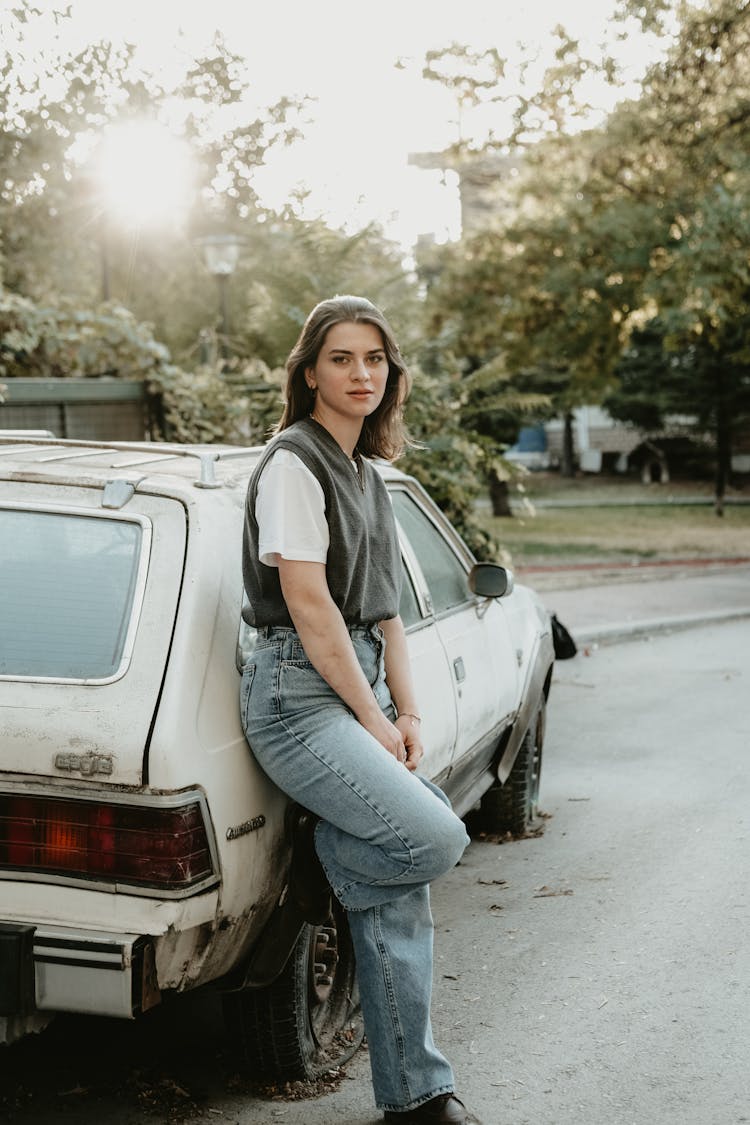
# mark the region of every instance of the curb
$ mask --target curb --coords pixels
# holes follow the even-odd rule
[[[638,580],[644,571],[663,572],[667,570],[709,570],[750,565],[750,556],[711,556],[695,557],[691,556],[683,558],[616,560],[611,561],[599,560],[578,562],[520,565],[516,571],[519,581],[525,581],[527,576],[531,585],[534,575],[544,575],[607,572],[616,572],[620,575]]]
[[[637,639],[643,639],[655,634],[676,632],[712,624],[718,624],[750,618],[750,607],[741,607],[736,609],[721,610],[663,618],[646,619],[639,621],[615,623],[585,628],[578,631],[570,628],[576,644],[579,648],[586,645],[604,645]]]
[[[658,498],[626,498],[612,499],[579,497],[570,499],[531,499],[530,502],[535,509],[542,510],[567,509],[579,508],[586,509],[657,507],[673,508],[682,507],[715,507],[715,500],[714,496],[690,496],[680,497],[673,496]],[[723,501],[724,507],[743,506],[750,504],[750,496],[724,496]],[[514,515],[523,515],[526,510],[523,504],[511,501],[511,509]]]

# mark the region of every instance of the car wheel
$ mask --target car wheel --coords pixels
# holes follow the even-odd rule
[[[248,989],[224,995],[224,1012],[227,1026],[248,1072],[254,1077],[274,1081],[311,1080],[342,1064],[354,1054],[363,1039],[363,1027],[357,986],[354,955],[346,914],[342,907],[334,900],[331,916],[323,925],[306,924],[283,972],[271,985],[263,989]]]
[[[535,716],[524,738],[511,771],[504,784],[491,787],[482,798],[480,817],[482,828],[488,832],[523,836],[528,830],[538,813],[539,796],[546,713],[545,699],[541,698]]]

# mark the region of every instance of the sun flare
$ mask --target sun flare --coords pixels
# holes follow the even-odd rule
[[[104,206],[111,219],[129,226],[154,226],[179,221],[189,206],[193,183],[193,170],[191,157],[187,144],[158,122],[139,120],[112,126],[102,135],[96,159],[96,174]]]

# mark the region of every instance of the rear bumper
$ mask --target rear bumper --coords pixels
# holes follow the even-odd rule
[[[127,1018],[132,1018],[158,1003],[160,996],[156,978],[154,945],[151,938],[135,934],[118,934],[53,927],[6,923],[0,926],[0,1017],[27,1016],[36,1011],[64,1011]]]

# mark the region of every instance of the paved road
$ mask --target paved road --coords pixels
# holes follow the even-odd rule
[[[659,632],[680,630],[701,624],[750,617],[750,564],[745,560],[726,562],[703,560],[685,560],[675,563],[606,569],[600,566],[529,572],[521,579],[537,589],[549,610],[556,613],[582,645],[617,642],[635,636],[652,636]]]
[[[436,886],[437,958],[435,1032],[455,1063],[460,1089],[486,1125],[722,1125],[750,1121],[748,1065],[750,952],[748,710],[748,623],[743,621],[600,648],[557,666],[551,699],[542,802],[549,815],[543,836],[507,844],[476,840],[461,865]],[[124,1125],[152,1121],[230,1122],[242,1125],[372,1125],[381,1119],[372,1107],[365,1052],[355,1059],[337,1091],[303,1102],[259,1098],[234,1073],[214,1000],[190,996],[141,1025],[66,1019],[37,1040],[17,1044],[0,1062],[5,1069],[5,1109],[17,1125]]]

